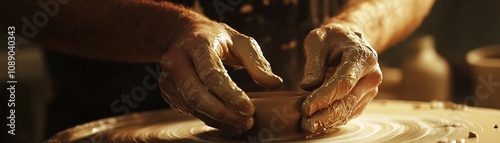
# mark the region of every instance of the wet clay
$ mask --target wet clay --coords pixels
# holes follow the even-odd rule
[[[262,119],[264,121],[255,124],[264,126],[267,120],[275,123],[258,129],[256,134],[251,134],[242,138],[233,138],[223,134],[218,130],[208,126],[198,119],[170,110],[152,111],[132,114],[125,116],[108,118],[73,127],[58,134],[47,141],[50,143],[67,143],[90,142],[96,141],[114,143],[126,143],[130,142],[147,143],[180,142],[268,142],[295,142],[299,143],[312,142],[327,142],[331,143],[356,142],[437,142],[446,137],[446,142],[451,141],[473,140],[479,142],[498,142],[498,131],[491,128],[500,116],[500,110],[495,110],[470,107],[463,111],[439,110],[413,110],[413,102],[399,101],[386,101],[382,105],[380,101],[374,100],[367,107],[362,115],[346,124],[326,134],[322,134],[309,138],[304,138],[273,131],[287,131],[282,124],[287,115],[280,118]],[[271,113],[273,109],[267,109],[272,105],[260,106],[254,97],[253,102],[256,106],[256,113],[263,114],[260,107]],[[475,138],[467,138],[470,131],[474,131]],[[430,102],[422,103],[422,107],[430,107]],[[275,103],[285,102],[281,100],[275,100]],[[469,118],[452,118],[467,116]],[[447,124],[449,127],[439,127]],[[292,113],[287,113],[290,118]],[[254,118],[261,120],[259,116]],[[290,126],[293,121],[289,120]],[[483,116],[488,114],[489,118]],[[477,137],[481,133],[481,138]],[[452,127],[456,125],[462,126]]]
[[[469,132],[468,138],[477,138],[478,136],[476,133],[471,131],[472,132]]]
[[[283,91],[278,92],[261,92],[247,93],[253,103],[255,107],[254,120],[254,126],[242,137],[252,137],[257,138],[260,136],[266,136],[270,137],[271,135],[274,139],[285,138],[289,139],[292,138],[304,138],[307,134],[302,131],[300,122],[301,120],[301,116],[299,110],[301,105],[305,98],[309,93],[307,92]]]

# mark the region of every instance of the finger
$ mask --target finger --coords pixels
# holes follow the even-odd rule
[[[273,89],[277,88],[281,86],[283,82],[281,78],[273,73],[271,67],[269,63],[265,58],[258,43],[252,38],[246,36],[238,35],[233,37],[233,44],[231,49],[229,50],[232,56],[240,60],[242,64],[246,69],[255,82],[261,86]]]
[[[302,120],[302,128],[306,131],[312,133],[327,132],[331,129],[345,124],[352,119],[360,115],[365,108],[368,103],[374,98],[377,93],[377,90],[373,90],[365,94],[361,100],[357,101],[360,98],[348,98],[348,96],[344,99],[335,102],[330,106],[317,112],[311,116],[306,118]]]
[[[326,63],[329,51],[325,46],[323,41],[324,37],[324,33],[320,30],[312,30],[305,39],[304,44],[304,52],[306,60],[304,70],[304,74],[300,85],[302,89],[310,91],[318,87],[323,83],[325,75]]]
[[[169,73],[165,71],[162,71],[160,74],[159,81],[158,79],[159,84],[162,94],[163,99],[175,110],[182,112],[188,111],[182,106],[181,101],[178,97],[180,94],[178,91],[176,85],[175,87],[175,83],[171,78]]]
[[[210,44],[205,40],[197,40],[198,44],[193,47],[189,47],[189,54],[194,66],[197,73],[202,82],[208,87],[210,91],[218,97],[231,109],[235,112],[240,114],[244,116],[251,117],[254,113],[254,108],[253,104],[248,97],[232,80],[229,76],[220,59],[218,53],[213,49],[220,49],[222,45],[218,45],[218,43]]]
[[[356,95],[364,95],[360,97],[362,98],[354,109],[353,113],[349,119],[354,118],[361,114],[365,107],[369,102],[373,100],[373,99],[378,93],[378,87],[381,83],[383,77],[380,68],[376,68],[374,71],[368,74],[362,78],[360,80],[354,88],[352,89],[351,94]]]
[[[351,119],[359,115],[369,102],[375,97],[378,92],[378,86],[382,80],[382,76],[380,70],[375,70],[375,71],[365,76],[359,80],[356,85],[351,91],[346,98],[341,99],[336,101],[325,109],[322,109],[315,113],[305,121],[303,121],[303,125],[306,130],[313,133],[330,129],[344,124]],[[351,98],[350,96],[355,96]]]
[[[346,60],[338,66],[334,74],[327,82],[311,93],[302,104],[302,111],[303,115],[307,115],[307,116],[311,115],[315,112],[323,108],[325,108],[331,104],[335,101],[342,98],[349,93],[363,75],[366,67],[362,66],[357,57],[353,56],[347,56],[349,59]]]
[[[186,114],[189,114],[188,111],[187,107],[189,106],[183,98],[181,93],[176,85],[175,79],[176,80],[172,74],[174,72],[179,72],[183,73],[188,71],[180,71],[183,70],[189,70],[188,68],[184,69],[178,69],[174,70],[173,65],[174,61],[186,59],[186,56],[181,50],[177,49],[173,49],[163,56],[160,62],[160,63],[162,70],[159,77],[159,84],[164,100],[172,106],[172,108]]]
[[[334,102],[333,105],[318,111],[309,117],[303,118],[302,123],[302,127],[304,131],[311,133],[328,132],[331,128],[346,124],[348,118],[352,112],[355,106],[359,100],[359,97],[355,95],[349,95],[340,100]]]
[[[353,119],[359,116],[363,112],[366,107],[373,99],[377,94],[378,92],[378,88],[374,90],[371,90],[373,91],[367,93],[358,103],[357,108],[356,106],[354,110],[348,119],[349,120]]]
[[[237,133],[237,132],[246,131],[252,127],[253,123],[250,118],[235,113],[229,109],[216,97],[209,92],[207,87],[201,82],[187,56],[173,56],[183,52],[174,52],[179,49],[171,49],[161,60],[170,63],[171,73],[181,94],[182,95],[176,95],[184,98],[179,98],[181,102],[185,102],[184,106],[187,113],[210,123],[211,126],[222,129]],[[174,58],[168,58],[170,57],[176,57]]]
[[[371,72],[370,72],[361,78],[357,83],[350,93],[354,94],[355,95],[363,95],[376,89],[378,89],[378,86],[381,84],[383,76],[381,71],[380,68],[376,68]],[[378,66],[379,65],[375,66],[378,67]]]

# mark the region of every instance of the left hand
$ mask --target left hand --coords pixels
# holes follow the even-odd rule
[[[382,80],[382,74],[379,66],[376,52],[364,38],[362,34],[351,25],[345,24],[328,24],[309,32],[304,42],[304,49],[306,58],[305,71],[304,76],[301,83],[301,87],[306,90],[314,90],[306,99],[302,105],[302,126],[303,130],[312,133],[316,133],[327,132],[331,129],[345,124],[351,119],[356,117],[361,114],[366,105],[375,97],[378,92],[378,87]]]
[[[179,39],[163,56],[160,62],[163,70],[159,78],[159,82],[162,92],[163,98],[175,109],[181,112],[198,118],[210,126],[217,128],[234,136],[239,136],[250,129],[253,125],[253,116],[255,108],[253,104],[245,92],[240,89],[228,74],[223,64],[238,68],[245,68],[257,84],[271,89],[279,87],[282,83],[282,79],[273,73],[269,63],[264,57],[257,42],[252,38],[238,32],[225,24],[211,21],[203,21],[199,20],[181,34]]]

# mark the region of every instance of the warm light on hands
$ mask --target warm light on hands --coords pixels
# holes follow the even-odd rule
[[[316,29],[310,32],[307,36],[304,42],[304,48],[306,59],[305,72],[301,83],[301,87],[306,90],[314,90],[302,104],[302,127],[305,132],[316,133],[326,132],[333,128],[346,124],[350,119],[354,118],[360,114],[368,103],[375,97],[378,91],[378,86],[382,80],[382,74],[379,66],[376,52],[363,37],[361,33],[347,26],[338,24],[330,24]]]
[[[253,123],[254,106],[246,94],[232,81],[223,65],[226,64],[236,68],[245,68],[255,81],[260,85],[269,88],[276,88],[282,85],[282,79],[274,74],[273,74],[269,63],[264,57],[257,42],[252,38],[239,33],[228,26],[224,24],[213,22],[204,22],[194,26],[183,34],[178,42],[165,53],[160,62],[163,70],[159,80],[161,86],[163,98],[175,109],[184,113],[191,115],[200,119],[210,126],[223,130],[235,136],[239,136],[252,127]]]

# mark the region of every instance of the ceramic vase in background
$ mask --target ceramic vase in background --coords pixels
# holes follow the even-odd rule
[[[446,60],[437,53],[435,49],[435,44],[433,36],[429,35],[423,35],[412,40],[409,44],[410,48],[403,62],[402,69],[402,80],[401,87],[399,91],[399,95],[401,99],[409,100],[424,101],[438,100],[443,101],[449,100],[450,94],[450,68]]]

